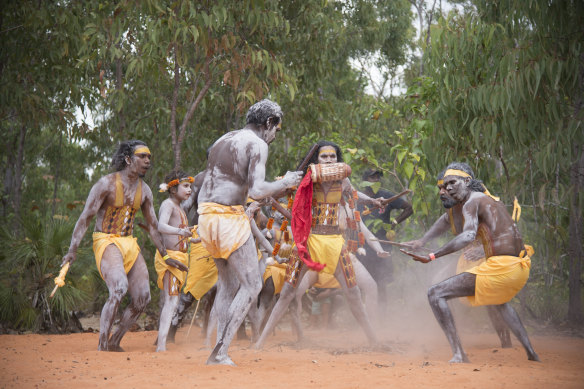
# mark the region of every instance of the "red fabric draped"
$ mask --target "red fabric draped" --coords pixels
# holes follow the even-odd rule
[[[312,203],[313,187],[311,177],[311,171],[309,168],[307,173],[302,180],[297,190],[294,200],[292,210],[292,218],[291,227],[294,239],[298,252],[299,258],[311,269],[317,271],[321,271],[326,265],[312,261],[308,250],[306,244],[310,233],[312,221]]]

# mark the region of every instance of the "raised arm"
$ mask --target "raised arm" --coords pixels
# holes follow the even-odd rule
[[[102,206],[106,198],[107,194],[108,182],[106,177],[102,177],[91,189],[82,212],[74,228],[68,253],[63,257],[62,266],[66,263],[73,263],[76,259],[76,255],[78,247],[83,237],[87,230],[92,219],[97,213]]]
[[[249,196],[256,200],[262,199],[269,196],[273,196],[283,191],[288,188],[298,185],[302,179],[302,172],[287,172],[282,179],[274,182],[266,182],[265,177],[266,163],[268,155],[268,147],[266,143],[262,141],[258,141],[249,146],[249,157],[248,180]]]

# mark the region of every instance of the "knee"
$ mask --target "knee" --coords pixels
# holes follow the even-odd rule
[[[150,291],[148,289],[147,291],[138,295],[135,299],[134,305],[138,310],[142,310],[146,308],[146,306],[150,303],[151,299]]]
[[[427,294],[429,303],[432,305],[433,305],[437,302],[439,298],[438,289],[435,284],[428,289],[428,290]]]
[[[110,298],[119,302],[126,294],[128,290],[128,283],[126,282],[119,282],[111,288],[110,289]]]

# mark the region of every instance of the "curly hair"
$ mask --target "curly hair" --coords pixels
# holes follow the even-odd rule
[[[128,140],[130,141],[121,142],[118,146],[118,148],[112,157],[112,161],[111,165],[115,171],[119,171],[124,170],[127,166],[125,159],[127,157],[132,158],[133,153],[137,146],[146,146],[146,143],[140,140]]]
[[[278,119],[274,124],[278,125],[283,116],[282,108],[276,103],[268,99],[264,99],[256,103],[250,107],[246,115],[246,124],[265,125],[270,118],[274,117]]]
[[[304,169],[305,174],[310,164],[318,164],[318,160],[320,149],[323,147],[330,146],[334,148],[336,153],[337,158],[337,162],[344,162],[344,161],[341,150],[339,146],[333,142],[325,140],[320,140],[315,144],[319,146],[318,147],[311,157],[308,164],[307,165]]]
[[[486,189],[482,181],[478,179],[476,179],[474,173],[472,169],[468,164],[460,162],[452,162],[447,166],[445,170],[438,174],[438,180],[442,179],[445,171],[451,169],[459,170],[463,171],[467,173],[471,176],[471,180],[469,186],[470,190],[474,192],[479,192],[483,193]]]

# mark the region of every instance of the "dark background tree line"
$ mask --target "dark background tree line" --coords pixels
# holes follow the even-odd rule
[[[584,183],[584,131],[582,127],[584,79],[584,31],[581,26],[584,5],[577,1],[456,1],[454,9],[435,1],[268,1],[165,1],[161,0],[84,2],[71,0],[59,2],[5,1],[0,18],[0,118],[3,184],[0,199],[2,253],[0,257],[0,320],[6,328],[56,331],[71,330],[71,312],[99,310],[106,293],[94,264],[89,234],[64,286],[54,299],[47,299],[84,199],[96,178],[109,172],[110,158],[118,141],[134,138],[145,140],[153,150],[154,167],[145,179],[155,189],[166,172],[176,166],[195,174],[204,168],[206,150],[223,132],[242,127],[247,107],[265,96],[279,102],[285,111],[284,128],[270,152],[267,175],[272,178],[294,167],[313,141],[326,137],[339,143],[355,172],[355,184],[364,168],[374,167],[385,171],[383,186],[395,190],[412,189],[415,215],[399,233],[404,240],[424,230],[439,215],[434,176],[451,160],[470,162],[478,177],[509,206],[516,195],[523,208],[520,229],[536,249],[530,281],[517,301],[532,319],[551,324],[582,324],[582,286]],[[141,231],[137,232],[146,258],[153,258],[154,248]],[[373,80],[366,64],[380,68],[380,75]],[[372,82],[380,83],[367,93]],[[374,229],[387,227],[376,223]]]

